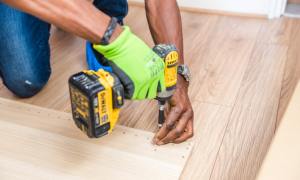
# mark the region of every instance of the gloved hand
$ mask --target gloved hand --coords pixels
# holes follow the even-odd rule
[[[109,64],[112,68],[114,73],[119,77],[124,87],[125,91],[125,97],[128,99],[154,99],[156,96],[158,91],[165,91],[164,72],[164,61],[143,42],[143,41],[133,34],[127,26],[124,26],[123,32],[109,45],[93,45],[94,49],[103,54],[105,58],[109,60]]]

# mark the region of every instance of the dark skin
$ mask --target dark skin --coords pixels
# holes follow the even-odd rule
[[[55,25],[60,28],[77,35],[94,43],[99,43],[108,25],[110,18],[92,5],[90,1],[86,0],[3,0],[2,2],[35,16],[43,20]],[[156,134],[153,140],[153,144],[161,145],[169,143],[180,143],[187,140],[193,136],[193,110],[188,95],[188,83],[184,80],[182,76],[178,75],[178,79],[177,88],[172,98],[169,102],[169,107],[166,113],[166,121],[161,129]],[[180,13],[176,0],[145,0],[147,18],[153,39],[156,44],[163,43],[170,43],[175,44],[178,49],[180,58],[178,63],[184,64],[182,27]],[[114,41],[122,31],[122,27],[118,25],[110,41]]]
[[[180,143],[192,137],[193,135],[193,111],[188,95],[188,84],[180,74],[178,77],[177,88],[172,98],[169,102],[169,108],[166,114],[166,120],[162,127],[156,134],[152,141],[156,144],[161,145],[171,143]],[[179,9],[176,0],[145,0],[147,18],[150,30],[155,43],[156,44],[164,43],[168,43],[175,44],[178,49],[179,53],[179,64],[184,64],[183,40],[181,18]]]

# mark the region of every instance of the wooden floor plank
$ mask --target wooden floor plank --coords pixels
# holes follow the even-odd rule
[[[220,17],[215,15],[207,15],[203,14],[197,18],[194,18],[195,14],[191,13],[183,13],[182,19],[183,23],[184,44],[185,46],[184,50],[185,56],[185,62],[190,68],[193,77],[191,78],[193,79],[190,84],[189,93],[190,97],[194,97],[198,94],[199,88],[205,83],[203,83],[208,72],[207,69],[209,62],[207,59],[207,52],[208,48],[207,47],[210,43],[211,39],[209,38],[214,34],[215,27],[218,22]],[[192,101],[197,98],[191,98]]]
[[[239,18],[221,17],[214,29],[214,31],[209,38],[209,43],[206,44],[205,51],[202,52],[206,67],[207,74],[202,84],[196,88],[198,91],[196,99],[203,102],[232,106],[236,98],[241,81],[251,55],[251,53],[254,47],[256,38],[261,27],[263,20],[255,21],[252,19]]]
[[[214,28],[214,33],[211,35],[214,37],[223,39],[225,37],[229,39],[236,40],[236,41],[245,40],[256,40],[258,35],[258,30],[259,32],[263,23],[267,22],[267,20],[262,19],[248,18],[240,17],[220,16],[218,22]]]
[[[300,53],[299,49],[300,45],[300,20],[295,20],[294,23],[290,37],[291,40],[289,45],[287,61],[286,62],[285,70],[283,82],[281,90],[280,104],[279,108],[278,113],[277,127],[279,125],[291,98],[297,83],[299,81],[300,77]]]
[[[149,131],[154,132],[156,132],[158,128],[158,124],[157,120],[158,116],[158,106],[157,101],[145,101],[143,102],[137,101],[133,102],[127,102],[125,103],[125,107],[123,108],[122,109],[118,123],[125,126],[132,127]]]
[[[210,176],[212,172],[219,148],[221,145],[222,141],[229,118],[231,112],[231,108],[218,105],[209,104],[205,103],[195,102],[194,105],[195,117],[197,117],[194,124],[195,128],[194,146],[192,153],[188,162],[181,177],[182,180],[194,179],[197,180],[209,180]]]
[[[279,103],[280,90],[286,58],[287,50],[286,46],[262,44],[257,44],[242,82],[242,85],[232,113],[229,122],[223,142],[221,146],[211,179],[234,180],[249,180],[254,179],[274,134],[277,115],[277,111]]]
[[[99,173],[103,179],[113,179],[121,177],[125,179],[178,179],[192,149],[191,143],[187,142],[176,146],[172,145],[164,146],[155,146],[151,144],[152,133],[120,126],[116,127],[112,134],[98,139],[90,139],[77,129],[71,120],[70,114],[36,107],[7,100],[0,99],[0,138],[1,142],[0,147],[0,161],[5,163],[0,164],[0,179],[7,179],[13,178],[18,171],[17,178],[30,179],[34,178],[39,179],[51,179],[54,177],[57,179],[63,179],[73,177],[81,179],[99,179]]]
[[[204,102],[224,105],[228,106],[232,106],[235,100],[245,71],[248,63],[250,59],[251,53],[254,47],[255,41],[250,41],[245,40],[239,41],[230,40],[225,38],[220,38],[216,39],[211,39],[215,41],[208,45],[206,53],[204,57],[207,62],[207,74],[201,85],[200,83],[196,88],[198,92],[195,98],[199,101]]]
[[[265,21],[263,22],[262,27],[259,33],[259,35],[257,39],[257,41],[261,43],[276,44],[284,45],[288,46],[289,45],[291,36],[290,36],[293,26],[294,28],[294,24],[295,20],[294,19],[286,18],[278,18],[280,19],[276,19]]]
[[[281,124],[278,129],[276,133],[273,141],[268,153],[265,159],[259,174],[258,175],[257,180],[272,180],[277,179],[300,180],[300,173],[299,169],[300,163],[300,138],[299,140],[300,132],[300,123],[299,118],[300,114],[299,110],[300,104],[300,86],[299,82],[297,86],[296,84],[296,89],[285,113]]]

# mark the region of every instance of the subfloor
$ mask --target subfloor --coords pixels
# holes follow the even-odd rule
[[[296,83],[300,76],[300,20],[283,18],[275,20],[245,18],[183,12],[182,15],[184,32],[185,52],[185,61],[191,67],[193,78],[189,91],[195,113],[195,146],[191,157],[182,175],[182,179],[209,180],[245,180],[254,179],[265,155],[274,134],[292,94]],[[53,71],[50,81],[43,91],[33,98],[22,100],[16,98],[2,85],[0,89],[0,96],[66,112],[70,111],[67,79],[72,74],[86,68],[83,40],[61,31],[53,28],[51,41],[52,49],[52,67]],[[123,109],[119,123],[131,127],[152,131],[156,131],[157,121],[157,108],[155,100],[145,102],[127,102]],[[130,12],[126,20],[126,24],[130,25],[135,33],[147,41],[149,45],[153,45],[148,29],[143,8],[130,7]]]

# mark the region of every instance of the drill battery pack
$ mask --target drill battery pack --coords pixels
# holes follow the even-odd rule
[[[84,132],[91,138],[97,138],[105,135],[111,132],[115,125],[118,119],[120,109],[124,103],[124,90],[122,85],[117,76],[112,73],[107,72],[103,70],[100,70],[96,72],[90,70],[80,72],[74,75],[69,78],[69,87],[73,119],[78,128]]]

